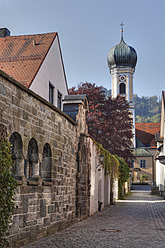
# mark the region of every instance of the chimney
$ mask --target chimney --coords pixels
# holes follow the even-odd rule
[[[6,28],[0,28],[0,38],[3,37],[10,36],[10,31]]]

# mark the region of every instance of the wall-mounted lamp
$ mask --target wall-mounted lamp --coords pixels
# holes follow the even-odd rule
[[[95,172],[99,166],[103,164],[104,159],[104,155],[101,154],[99,157],[99,163],[96,167]]]

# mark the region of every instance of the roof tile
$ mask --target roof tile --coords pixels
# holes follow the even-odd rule
[[[160,132],[160,123],[136,123],[135,126],[135,130],[136,136],[145,147],[149,146],[148,147],[156,148],[155,134]]]
[[[25,86],[30,87],[31,84],[46,55],[51,45],[57,34],[55,31],[54,33],[38,34],[33,35],[13,36],[9,36],[0,38],[0,69],[7,73],[9,75],[14,78]]]

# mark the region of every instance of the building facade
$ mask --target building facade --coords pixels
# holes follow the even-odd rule
[[[156,163],[155,158],[157,151],[156,140],[155,135],[160,132],[160,123],[137,123],[135,124],[136,136],[136,149],[134,149],[134,153],[135,159],[136,161],[136,158],[140,157],[139,164],[139,169],[141,169],[140,175],[142,176],[146,176],[146,177],[145,181],[152,182],[153,185],[155,185],[156,179]],[[142,170],[140,160],[144,161],[142,162],[144,165]],[[136,171],[137,166],[137,162],[136,165],[134,162],[134,170]],[[141,180],[141,177],[137,179]],[[141,156],[138,155],[142,154],[141,155]]]

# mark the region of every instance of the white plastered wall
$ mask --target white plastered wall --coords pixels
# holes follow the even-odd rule
[[[165,166],[162,164],[157,160],[156,165],[156,184],[159,188],[159,191],[164,191],[164,183],[165,177],[164,179],[165,173],[165,168],[164,168]]]
[[[104,179],[104,206],[108,206],[110,203],[110,178],[109,174],[107,174]]]
[[[114,182],[113,187],[113,191],[114,203],[117,199],[118,201],[118,180],[117,178]]]
[[[159,188],[159,191],[164,191],[165,185],[165,165],[159,162],[159,160],[156,160],[156,184]],[[164,118],[164,101],[162,100],[161,117],[161,123],[160,134],[163,139],[163,146],[161,151],[159,155],[162,156],[164,156],[165,154],[165,149],[164,136],[165,126],[164,121],[165,123]],[[158,148],[160,145],[158,142],[157,144]]]
[[[67,93],[68,95],[66,82],[65,78],[65,74],[61,57],[59,43],[57,36],[52,44],[50,49],[41,66],[39,70],[30,87],[30,89],[48,101],[49,101],[49,81],[54,87],[54,99],[53,103],[56,107],[57,105],[57,99],[58,89],[62,94],[62,100]]]
[[[91,158],[91,180],[90,197],[90,215],[91,215],[98,211],[98,175],[97,171],[98,171],[96,168],[98,164],[98,156],[96,148],[96,146],[90,138],[90,142]]]

